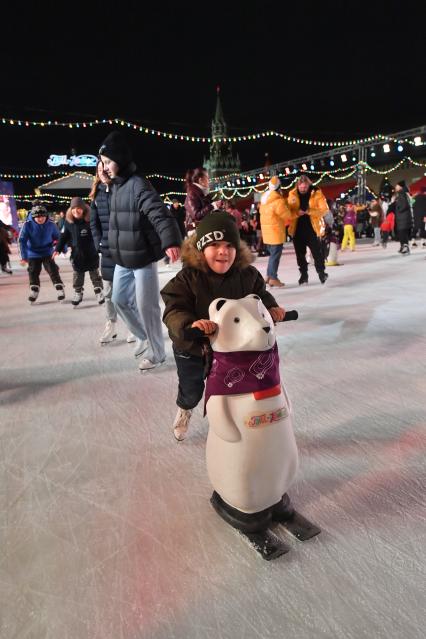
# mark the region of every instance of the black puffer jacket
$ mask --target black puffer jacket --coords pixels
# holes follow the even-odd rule
[[[134,269],[141,268],[164,257],[164,252],[167,248],[180,246],[182,239],[176,221],[148,180],[136,174],[136,166],[132,163],[126,172],[114,179],[111,190],[109,231],[108,236],[109,248],[113,262],[124,267]]]
[[[423,220],[426,215],[426,194],[421,193],[416,196],[414,201],[413,210],[414,220],[416,227],[420,227],[424,223]]]
[[[83,272],[97,269],[99,265],[99,257],[94,244],[89,222],[82,219],[69,221],[69,215],[67,211],[67,218],[55,250],[59,253],[63,251],[65,245],[71,245],[71,259],[74,271]]]
[[[411,228],[412,224],[412,218],[411,207],[406,192],[400,191],[397,196],[395,203],[395,219],[397,231],[406,230]]]
[[[91,203],[90,220],[90,225],[96,249],[101,252],[101,270],[103,279],[112,282],[114,273],[115,263],[113,262],[109,248],[108,239],[110,212],[109,198],[110,196],[106,189],[105,185],[101,183],[98,186],[95,198]]]

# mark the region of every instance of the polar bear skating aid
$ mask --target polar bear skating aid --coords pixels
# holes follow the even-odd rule
[[[287,492],[298,470],[298,453],[292,425],[291,406],[286,392],[280,380],[278,351],[273,320],[257,295],[250,295],[238,300],[220,298],[213,301],[209,308],[210,319],[219,325],[217,331],[210,339],[213,352],[213,360],[206,386],[206,410],[209,422],[209,430],[206,449],[207,471],[214,490],[212,503],[216,511],[230,524],[246,534],[265,559],[271,559],[290,550],[278,538],[266,530],[272,521],[281,521],[301,540],[308,539],[321,531],[290,507]]]

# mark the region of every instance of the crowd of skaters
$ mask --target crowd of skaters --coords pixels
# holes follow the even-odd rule
[[[386,246],[390,237],[399,239],[401,253],[406,254],[419,242],[426,248],[426,188],[412,201],[404,182],[398,183],[390,200],[375,199],[362,208],[349,200],[339,204],[327,201],[321,190],[304,173],[298,178],[294,187],[287,192],[276,175],[271,178],[259,202],[241,211],[230,201],[214,198],[210,188],[208,172],[203,167],[188,171],[186,177],[186,198],[183,206],[175,199],[168,208],[149,182],[139,172],[133,160],[131,149],[122,133],[113,131],[100,147],[96,174],[90,194],[90,206],[78,197],[72,198],[68,210],[60,214],[54,224],[41,202],[35,202],[22,227],[19,239],[21,262],[27,266],[30,290],[28,301],[34,303],[40,293],[40,273],[43,266],[50,277],[59,301],[65,299],[65,290],[56,261],[58,254],[70,252],[73,271],[73,307],[79,306],[83,298],[85,274],[89,273],[97,301],[105,307],[105,326],[99,338],[100,344],[108,344],[117,337],[117,321],[120,316],[128,330],[127,342],[135,342],[134,355],[142,372],[160,367],[166,356],[161,320],[166,323],[172,341],[178,376],[177,414],[172,427],[176,440],[184,440],[192,411],[202,397],[209,340],[200,345],[191,344],[184,334],[185,327],[199,327],[208,335],[216,329],[208,318],[208,306],[217,296],[240,297],[256,291],[276,322],[286,314],[268,290],[285,286],[278,274],[285,243],[292,240],[300,273],[299,285],[308,284],[308,267],[311,260],[322,285],[327,281],[327,256],[331,243],[340,244],[342,250],[355,250],[357,237],[372,234],[374,246]],[[160,292],[157,268],[161,258],[167,265],[182,258],[182,269]],[[4,223],[0,227],[1,268],[7,273],[10,236]],[[268,256],[266,278],[251,265],[255,253]],[[160,308],[160,293],[166,306],[162,319]]]

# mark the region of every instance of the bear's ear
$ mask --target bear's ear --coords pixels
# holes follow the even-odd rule
[[[260,300],[260,297],[254,294],[251,296],[253,299]]]
[[[216,311],[219,311],[223,306],[226,302],[226,299],[219,299],[216,305]]]

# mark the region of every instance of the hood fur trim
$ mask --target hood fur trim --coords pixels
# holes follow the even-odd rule
[[[72,214],[72,209],[68,207],[65,218],[68,223],[73,224],[75,223],[75,219],[73,215]],[[90,208],[85,202],[85,207],[84,214],[82,219],[86,222],[90,222]]]

